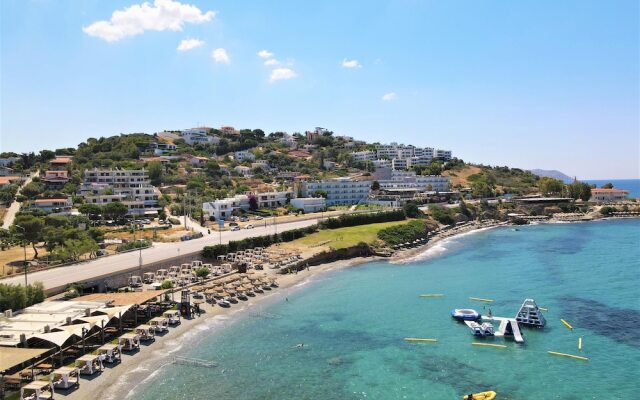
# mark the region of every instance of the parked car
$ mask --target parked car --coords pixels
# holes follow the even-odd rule
[[[263,217],[261,216],[257,216],[256,215],[255,220],[263,220]]]
[[[230,222],[229,225],[229,227],[233,227],[238,226],[238,223],[234,222]]]
[[[232,226],[230,230],[233,231],[239,231],[242,229],[237,225],[233,226]]]
[[[245,226],[245,229],[252,229],[256,227],[252,224],[249,224]]]
[[[247,216],[243,216],[239,218],[240,222],[245,222],[249,221],[249,218]]]

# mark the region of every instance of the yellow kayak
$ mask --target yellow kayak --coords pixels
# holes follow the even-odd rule
[[[463,400],[493,400],[496,396],[496,392],[492,391],[487,391],[485,392],[475,393],[475,394],[463,396]]]

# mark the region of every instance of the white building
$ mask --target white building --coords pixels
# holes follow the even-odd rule
[[[437,157],[446,161],[452,160],[452,152],[448,150],[435,149],[430,147],[421,148],[410,145],[406,146],[401,144],[392,143],[387,145],[376,145],[376,154],[378,159],[401,160],[411,160],[406,168],[410,168],[411,165],[426,165],[430,163],[433,158]],[[398,166],[406,164],[402,161],[398,161]]]
[[[326,200],[322,197],[311,197],[309,198],[299,198],[291,199],[291,205],[296,209],[302,209],[306,213],[323,211],[326,207]]]
[[[378,181],[382,190],[414,189],[418,191],[426,191],[445,192],[450,190],[450,178],[448,177],[437,175],[418,175],[413,171],[404,171],[392,170],[389,179],[379,179]]]
[[[158,190],[150,184],[147,171],[143,169],[139,170],[103,169],[96,169],[86,170],[84,180],[79,192],[84,196],[86,203],[103,205],[112,202],[121,202],[127,206],[129,210],[129,215],[155,214],[159,210],[158,203]]]
[[[357,152],[353,152],[351,153],[353,161],[355,162],[359,162],[372,161],[377,159],[377,157],[376,152],[372,151],[359,151]]]
[[[372,181],[353,181],[348,178],[337,178],[335,179],[311,182],[301,182],[301,188],[303,197],[314,197],[315,191],[322,191],[327,193],[326,205],[351,204],[357,204],[367,199],[370,192]]]
[[[335,169],[337,164],[335,162],[328,160],[323,160],[323,168],[326,170],[331,170]]]
[[[434,154],[436,158],[438,158],[442,159],[446,161],[450,161],[452,157],[452,153],[450,150],[446,150],[436,149]]]
[[[255,155],[251,152],[247,150],[241,150],[243,151],[238,151],[234,152],[234,160],[240,162],[246,159],[249,160],[255,160]]]
[[[628,198],[629,192],[628,190],[614,189],[599,189],[595,188],[591,190],[591,196],[589,201],[594,202],[613,202],[626,200]]]
[[[290,199],[292,192],[277,192],[251,193],[243,194],[228,198],[203,203],[202,207],[204,212],[217,220],[229,218],[235,211],[242,210],[249,210],[251,205],[250,197],[256,198],[258,208],[270,208],[284,206]]]
[[[259,168],[265,171],[269,171],[270,169],[270,165],[268,161],[266,160],[257,160],[251,163],[251,168],[254,169],[254,170]]]
[[[243,176],[250,176],[252,171],[253,170],[249,167],[240,165],[233,168],[239,174]]]
[[[186,129],[181,132],[181,137],[186,143],[190,145],[201,144],[217,144],[221,140],[217,137],[208,135],[210,128],[206,127],[198,127],[194,128]]]
[[[71,211],[73,204],[71,197],[56,197],[50,198],[38,199],[31,201],[29,207],[31,209],[35,209],[49,213],[63,213]]]

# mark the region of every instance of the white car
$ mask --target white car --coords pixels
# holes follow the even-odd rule
[[[252,224],[249,224],[245,226],[245,229],[252,229],[256,227]]]
[[[232,226],[230,230],[233,231],[239,231],[241,228],[240,227],[236,225],[237,226]]]
[[[261,216],[256,216],[255,219],[258,220],[263,220],[263,217]]]

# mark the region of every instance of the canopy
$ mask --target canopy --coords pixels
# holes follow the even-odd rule
[[[113,307],[101,309],[96,310],[97,313],[102,313],[112,318],[117,317],[119,318],[120,314],[123,314],[127,312],[134,305],[127,305],[123,306]]]
[[[67,341],[71,337],[76,335],[70,332],[64,331],[60,331],[59,332],[55,332],[33,335],[32,338],[36,338],[47,341],[61,348]]]
[[[102,321],[104,321],[104,325],[106,326],[113,317],[112,316],[104,315],[99,315],[97,316],[85,317],[77,318],[76,320],[85,322],[90,324],[93,325],[101,326]]]
[[[51,349],[18,348],[10,347],[0,347],[0,371],[3,372],[39,357]]]
[[[87,323],[83,323],[81,324],[77,324],[57,327],[54,329],[61,330],[62,330],[75,335],[79,337],[82,337],[84,333],[88,332],[89,331],[90,331],[93,326],[93,324]],[[84,332],[83,331],[84,328]]]

